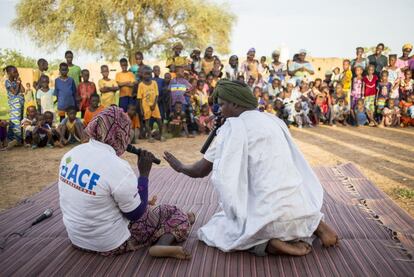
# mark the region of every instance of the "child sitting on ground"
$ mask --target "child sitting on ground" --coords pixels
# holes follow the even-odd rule
[[[96,93],[90,96],[90,104],[86,109],[84,116],[84,126],[86,127],[96,114],[100,113],[101,111],[105,109],[101,104],[100,106],[100,98],[98,94]]]
[[[374,121],[373,114],[365,107],[364,98],[363,100],[362,98],[357,101],[357,105],[354,110],[355,121],[356,127],[363,126],[369,124],[372,126],[377,125],[375,119]]]
[[[186,116],[182,109],[183,107],[181,102],[177,101],[174,105],[174,110],[171,114],[170,113],[169,130],[173,137],[181,137],[182,130],[183,131],[184,131],[187,138],[193,137],[188,132]]]
[[[29,147],[32,143],[33,139],[33,131],[35,127],[36,123],[37,109],[33,106],[28,106],[26,110],[26,117],[21,121],[21,125],[23,132],[23,142],[25,147]]]
[[[308,116],[302,108],[302,105],[300,101],[299,101],[294,104],[294,108],[293,115],[295,124],[299,127],[297,128],[303,128],[304,126],[311,127],[312,127],[311,122]]]
[[[148,66],[143,66],[143,80],[139,83],[138,88],[138,94],[137,96],[141,110],[146,129],[149,142],[154,142],[154,138],[152,136],[153,122],[152,124],[151,119],[155,120],[158,126],[160,137],[160,141],[165,141],[165,139],[162,135],[162,123],[160,111],[158,105],[158,87],[156,81],[152,80],[152,69]]]
[[[337,123],[341,123],[342,125],[347,126],[347,121],[350,114],[350,112],[346,104],[345,103],[345,99],[343,98],[339,98],[338,97],[337,102],[333,107],[333,121],[335,125],[334,125],[335,127]]]
[[[80,105],[81,117],[84,118],[86,110],[90,105],[90,99],[93,94],[96,94],[96,88],[94,83],[89,81],[90,74],[88,69],[83,69],[81,72],[82,81],[79,84],[77,89],[78,91],[78,96],[80,99]]]
[[[58,127],[58,130],[60,134],[61,140],[61,144],[64,145],[79,143],[85,140],[84,131],[83,132],[84,127],[82,121],[76,117],[77,111],[76,107],[68,107],[67,110],[67,118],[63,119]]]
[[[270,103],[266,105],[265,108],[264,112],[274,115],[276,114],[275,110],[273,109],[273,105]]]
[[[214,117],[211,113],[208,104],[205,104],[201,106],[200,115],[196,120],[198,127],[199,132],[202,133],[208,134],[211,130],[213,128],[214,122]]]
[[[332,117],[331,110],[331,98],[329,93],[329,89],[326,85],[325,87],[322,87],[321,92],[316,97],[313,114],[314,114],[314,118],[316,126],[317,125],[321,123],[319,122],[325,123],[329,123],[327,124],[332,125],[333,115]]]
[[[32,133],[33,138],[32,145],[32,149],[40,148],[44,147],[53,148],[53,136],[51,127],[46,123],[45,118],[43,114],[39,114],[36,118],[36,124]]]
[[[47,111],[43,114],[45,122],[48,126],[50,129],[52,135],[51,139],[51,144],[55,146],[62,147],[63,147],[60,142],[60,135],[57,129],[54,124],[54,115],[51,111]]]
[[[400,110],[396,105],[395,107],[395,102],[391,99],[387,99],[386,104],[382,112],[382,120],[380,124],[380,127],[396,127],[400,126],[400,121],[401,115]]]
[[[131,121],[130,144],[136,144],[137,139],[138,140],[140,132],[140,121],[138,115],[136,111],[136,106],[132,104],[129,104],[127,110],[127,114],[129,117]]]
[[[410,126],[410,125],[414,127],[414,94],[412,94],[407,96],[407,100],[402,100],[400,101],[401,113],[401,127],[406,127]]]

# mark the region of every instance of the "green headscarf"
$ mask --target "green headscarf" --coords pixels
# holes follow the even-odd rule
[[[237,81],[230,81],[225,79],[221,79],[217,84],[212,96],[216,103],[218,98],[234,103],[242,107],[254,109],[257,107],[258,103],[257,99],[253,95],[253,94],[247,85]]]

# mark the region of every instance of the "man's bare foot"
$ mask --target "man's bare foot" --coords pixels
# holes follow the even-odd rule
[[[322,221],[321,220],[314,234],[320,238],[324,247],[337,246],[339,243],[339,239],[337,233],[328,225]]]
[[[150,246],[149,253],[152,257],[167,257],[186,260],[187,259],[191,259],[191,254],[188,253],[183,247],[179,246],[171,246],[155,245],[151,247]]]
[[[193,225],[195,221],[196,218],[194,213],[193,212],[189,212],[187,213],[190,224]]]
[[[273,239],[268,242],[267,249],[266,249],[269,254],[278,255],[286,255],[299,256],[303,256],[310,253],[312,249],[312,247],[307,243],[301,241],[295,242],[285,242],[278,239]]]

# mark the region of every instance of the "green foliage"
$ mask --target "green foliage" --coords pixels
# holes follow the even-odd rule
[[[401,188],[396,188],[395,187],[394,192],[399,198],[408,199],[413,199],[414,197],[414,190],[409,188],[405,188],[399,187]]]
[[[364,52],[366,55],[370,55],[375,53],[376,49],[376,46],[372,46],[370,47],[362,47],[364,48]],[[391,49],[387,46],[386,45],[383,51],[383,54],[386,55],[388,55],[391,51]]]
[[[36,59],[29,57],[24,56],[22,53],[16,50],[10,49],[0,49],[0,68],[3,69],[8,65],[13,65],[17,67],[22,67],[33,68],[37,67],[36,63]]]
[[[48,50],[54,50],[65,42],[71,49],[84,51],[88,53],[101,53],[110,60],[114,60],[122,56],[132,57],[134,52],[139,50],[145,53],[159,54],[170,50],[172,44],[180,40],[187,48],[198,47],[203,48],[211,44],[220,53],[225,54],[229,52],[230,36],[231,30],[235,17],[229,10],[228,6],[215,4],[208,1],[196,0],[105,0],[95,1],[92,5],[90,0],[21,0],[16,8],[17,17],[12,24],[15,29],[26,33],[35,41],[37,45]]]

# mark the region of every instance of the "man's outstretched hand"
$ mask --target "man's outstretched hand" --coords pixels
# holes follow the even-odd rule
[[[183,165],[175,156],[170,153],[166,151],[164,153],[164,158],[174,170],[180,173],[181,173],[183,169]]]
[[[154,160],[154,156],[151,152],[144,150],[142,150],[140,156],[139,154],[138,163],[138,167],[140,175],[141,176],[145,177],[149,177],[149,174],[151,170],[152,164],[153,158]]]

